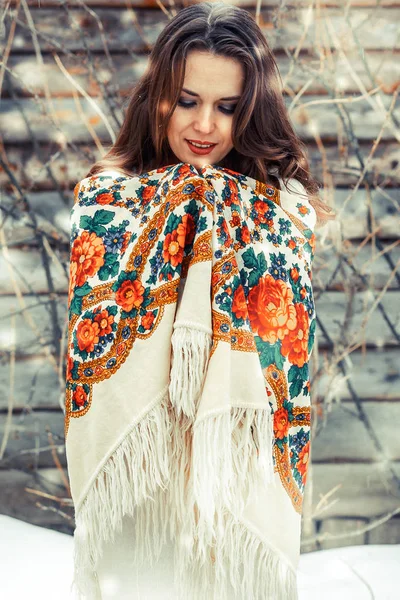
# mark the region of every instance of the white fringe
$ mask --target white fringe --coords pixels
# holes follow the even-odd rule
[[[171,402],[179,416],[181,411],[192,420],[195,418],[197,404],[201,391],[209,357],[212,343],[212,333],[207,330],[196,329],[189,326],[181,325],[175,326],[171,339],[173,354],[170,375],[170,384],[169,389]]]
[[[104,541],[113,540],[116,532],[121,530],[122,516],[127,513],[135,518],[134,552],[136,565],[153,564],[159,559],[169,529],[169,535],[175,545],[175,578],[180,600],[234,600],[229,585],[239,594],[237,600],[297,600],[296,575],[281,557],[239,520],[250,493],[256,495],[259,482],[273,483],[273,434],[271,409],[233,408],[228,412],[212,415],[193,425],[210,351],[210,333],[179,326],[173,333],[174,357],[169,387],[163,398],[137,423],[104,465],[81,505],[76,508],[74,589],[86,600],[97,600],[101,598],[96,569]]]
[[[96,571],[96,564],[102,552],[103,541],[114,540],[116,531],[121,531],[122,519],[124,514],[134,515],[136,526],[135,562],[142,564],[159,558],[162,546],[166,538],[166,528],[168,523],[167,502],[155,499],[156,495],[163,496],[167,490],[170,477],[170,467],[168,446],[171,433],[171,421],[168,415],[168,391],[164,396],[129,433],[105,463],[82,503],[75,508],[74,557],[74,579],[70,589],[80,598],[93,600],[101,597]]]
[[[200,330],[179,326],[172,335],[174,352],[170,378],[170,400],[176,412],[170,416],[174,422],[172,435],[175,445],[172,463],[178,470],[171,485],[174,489],[170,509],[173,516],[173,530],[180,538],[186,550],[185,560],[188,566],[196,551],[196,559],[203,561],[208,548],[215,536],[215,526],[222,528],[222,523],[217,520],[224,506],[236,515],[240,515],[250,495],[254,496],[259,489],[260,480],[265,484],[274,484],[273,455],[274,434],[273,429],[273,420],[269,404],[265,409],[237,408],[218,414],[209,415],[200,422],[195,422],[190,432],[198,401],[204,381],[210,348],[210,335]],[[192,471],[188,487],[184,488],[182,474]],[[181,411],[189,418],[180,419]],[[195,538],[198,542],[195,548]]]
[[[188,566],[183,559],[186,554],[181,547],[175,554],[175,584],[180,600],[259,600],[298,600],[297,579],[296,572],[280,553],[265,543],[243,523],[239,521],[230,513],[226,512],[224,516],[224,526],[216,539],[214,547],[210,548],[205,563],[193,562]]]
[[[196,530],[198,538],[197,558],[202,561],[209,546],[216,534],[214,528],[215,517],[226,508],[239,518],[249,498],[255,498],[262,485],[275,485],[273,465],[273,425],[270,406],[265,409],[257,409],[233,407],[230,412],[208,417],[195,424],[193,439],[193,504],[196,504],[199,512]],[[222,527],[221,523],[215,525]]]

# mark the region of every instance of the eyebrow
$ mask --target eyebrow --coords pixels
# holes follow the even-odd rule
[[[199,94],[184,88],[182,88],[182,92],[183,91],[190,95],[197,97],[199,97]],[[232,97],[227,97],[221,98],[219,99],[225,101],[236,100],[240,98],[240,96],[230,96]]]

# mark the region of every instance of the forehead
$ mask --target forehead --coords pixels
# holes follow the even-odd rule
[[[184,87],[187,88],[203,97],[227,97],[240,94],[244,83],[244,73],[241,64],[235,59],[228,57],[215,55],[209,52],[201,51],[193,51],[188,54],[185,64],[185,68]]]

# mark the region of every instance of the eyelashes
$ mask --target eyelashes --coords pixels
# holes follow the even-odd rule
[[[187,101],[181,99],[178,101],[178,105],[184,108],[189,109],[196,105],[196,103],[195,102]],[[235,112],[236,105],[231,108],[229,108],[221,106],[219,108],[221,112],[225,114],[231,115]]]

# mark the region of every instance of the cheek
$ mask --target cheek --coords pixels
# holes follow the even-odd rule
[[[232,122],[229,122],[224,124],[223,133],[224,139],[227,144],[228,145],[232,145],[232,131],[233,129]]]
[[[170,137],[172,136],[175,129],[174,118],[174,116],[172,116],[168,124],[167,131],[167,136]]]
[[[176,109],[173,114],[170,120],[168,130],[172,136],[180,134],[180,132],[184,130],[188,123],[189,119],[187,115],[183,113],[178,109]]]

